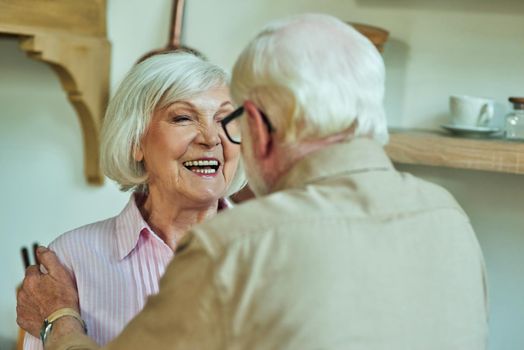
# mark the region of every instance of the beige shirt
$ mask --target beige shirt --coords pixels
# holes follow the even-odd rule
[[[485,349],[487,336],[487,308],[483,257],[468,217],[448,192],[435,185],[396,171],[380,146],[368,139],[359,139],[321,150],[300,161],[278,184],[277,192],[265,197],[247,202],[197,227],[185,239],[161,282],[159,294],[149,300],[144,310],[132,321],[121,335],[104,349],[187,349],[196,350],[219,349],[367,349],[401,350]],[[75,349],[96,348],[83,337],[71,337],[63,343],[65,349],[76,344]]]

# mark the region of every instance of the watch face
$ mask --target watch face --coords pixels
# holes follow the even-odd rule
[[[51,323],[46,319],[45,319],[42,327],[40,333],[40,337],[42,341],[43,344],[45,344],[45,341],[48,335],[52,328],[53,324],[51,321]]]

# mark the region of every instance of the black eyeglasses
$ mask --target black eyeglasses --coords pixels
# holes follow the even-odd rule
[[[244,112],[244,107],[242,106],[235,110],[225,118],[221,120],[221,124],[229,141],[235,144],[241,144],[241,138],[239,118]],[[275,132],[275,130],[268,118],[260,109],[259,111],[260,113],[269,133]]]

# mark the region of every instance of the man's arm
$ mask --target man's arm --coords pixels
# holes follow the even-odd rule
[[[27,268],[25,277],[21,287],[17,294],[17,321],[20,326],[35,337],[39,337],[39,332],[45,318],[57,310],[63,308],[70,308],[78,312],[78,296],[74,280],[69,273],[59,261],[55,253],[44,247],[37,248],[37,255],[41,265],[33,265]]]
[[[45,350],[92,350],[99,349],[99,347],[91,338],[86,335],[82,326],[79,321],[71,317],[63,317],[56,321],[53,326],[53,329],[48,336],[44,345]]]
[[[56,254],[62,264],[67,270],[73,279],[76,281],[73,270],[72,262],[69,258],[71,252],[61,244],[59,244],[60,240],[56,240],[50,243],[49,248],[51,250]],[[40,337],[36,337],[26,332],[24,337],[23,348],[25,350],[43,350],[43,346]]]
[[[225,349],[225,336],[222,307],[214,281],[214,268],[213,261],[197,239],[193,237],[182,252],[178,252],[166,271],[161,281],[159,294],[150,298],[145,307],[128,325],[120,335],[106,346],[105,350],[161,349],[165,348],[184,349]],[[45,300],[50,300],[60,287],[67,290],[61,294],[71,294],[70,286],[60,280],[62,267],[52,252],[46,251],[40,261],[49,269],[49,274],[39,276],[34,272],[28,273],[24,282],[22,297],[19,293],[19,303],[17,307],[19,324],[33,334],[37,331],[46,317],[57,308],[37,305],[40,311],[31,313],[27,309],[29,303],[26,298],[33,298],[33,304],[38,304]],[[64,317],[55,323],[45,345],[46,350],[84,349],[89,350],[99,349],[95,343],[85,335],[79,322],[71,317]],[[73,307],[70,303],[59,307]],[[76,291],[73,286],[75,296]]]

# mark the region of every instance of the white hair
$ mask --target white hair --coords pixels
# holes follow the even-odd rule
[[[355,136],[365,136],[373,138],[384,145],[388,139],[387,126],[383,104],[385,83],[385,67],[380,54],[370,41],[351,26],[331,16],[315,14],[304,14],[270,23],[251,41],[241,54],[234,66],[231,85],[232,97],[238,104],[250,99],[265,112],[285,142],[293,142],[300,140],[319,138],[340,132],[349,128],[356,122]]]
[[[139,148],[141,139],[148,127],[152,116],[155,110],[160,109],[176,101],[187,99],[218,86],[228,85],[228,76],[223,69],[193,54],[185,52],[171,52],[152,56],[132,67],[119,86],[114,96],[110,101],[104,119],[101,132],[101,166],[106,176],[117,182],[123,191],[131,190],[146,191],[148,177],[143,162],[135,161],[134,152]],[[240,164],[235,176],[228,190],[227,195],[233,194],[243,187],[246,182],[243,169]]]

